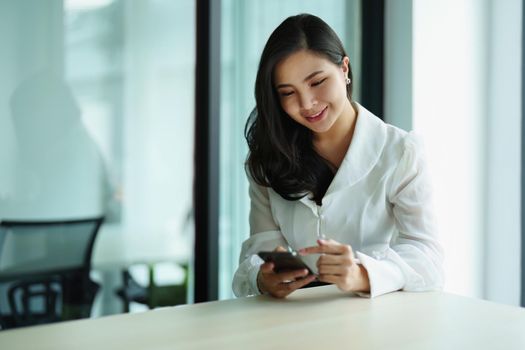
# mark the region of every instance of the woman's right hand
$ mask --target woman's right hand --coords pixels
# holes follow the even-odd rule
[[[257,279],[257,283],[260,291],[263,293],[267,293],[277,298],[284,298],[296,290],[314,281],[315,279],[315,275],[308,275],[308,269],[302,269],[277,273],[273,271],[274,264],[270,262],[266,262],[260,266],[260,268]],[[287,251],[282,247],[278,247],[273,251]]]

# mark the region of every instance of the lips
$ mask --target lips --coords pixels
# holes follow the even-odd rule
[[[328,107],[325,107],[324,109],[317,113],[310,116],[305,116],[306,119],[310,122],[315,122],[320,120],[326,115],[326,111]]]

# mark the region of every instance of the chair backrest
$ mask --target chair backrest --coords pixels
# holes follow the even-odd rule
[[[7,276],[37,275],[41,273],[49,274],[51,272],[83,268],[89,270],[91,262],[91,257],[95,239],[103,220],[101,217],[86,219],[62,221],[0,221],[0,281]]]
[[[99,286],[88,278],[91,265],[91,257],[95,239],[103,220],[101,217],[87,219],[63,221],[0,221],[0,285],[7,293],[10,312],[0,311],[0,328],[9,328],[88,317]]]
[[[10,312],[1,315],[3,328],[10,328],[56,322],[62,320],[63,308],[63,293],[62,282],[59,275],[54,276],[49,276],[40,279],[19,281],[8,284],[8,290],[7,294],[9,303]]]

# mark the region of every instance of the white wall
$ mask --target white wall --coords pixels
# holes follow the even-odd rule
[[[458,1],[454,0],[415,0],[413,4],[413,100],[414,128],[424,137],[430,166],[434,179],[436,210],[446,254],[445,268],[447,277],[446,290],[462,294],[482,297],[483,240],[484,236],[483,222],[484,160],[484,129],[486,121],[484,60],[486,53],[486,41],[483,34],[486,24],[485,7],[482,2],[475,0]]]
[[[520,247],[521,92],[521,40],[522,3],[518,0],[497,1],[493,0],[412,0],[412,97],[413,126],[424,138],[429,164],[433,174],[436,208],[446,255],[445,267],[447,278],[445,290],[452,292],[510,304],[519,305],[520,285]],[[393,23],[399,23],[400,7],[408,5],[403,1],[387,5],[387,36],[386,90],[385,113],[388,121],[403,127],[406,120],[399,120],[399,112],[409,87],[405,82],[395,80],[395,70],[406,69],[395,50],[408,51],[403,24],[398,28],[392,28]],[[404,16],[407,21],[409,15],[405,12]]]

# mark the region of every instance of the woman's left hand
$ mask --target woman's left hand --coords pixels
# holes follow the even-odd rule
[[[367,270],[355,260],[351,246],[343,244],[333,240],[319,240],[317,246],[303,248],[298,251],[300,255],[318,254],[322,254],[317,261],[318,272],[319,274],[318,279],[323,282],[336,284],[339,289],[343,291],[360,292],[370,292],[370,287]]]

